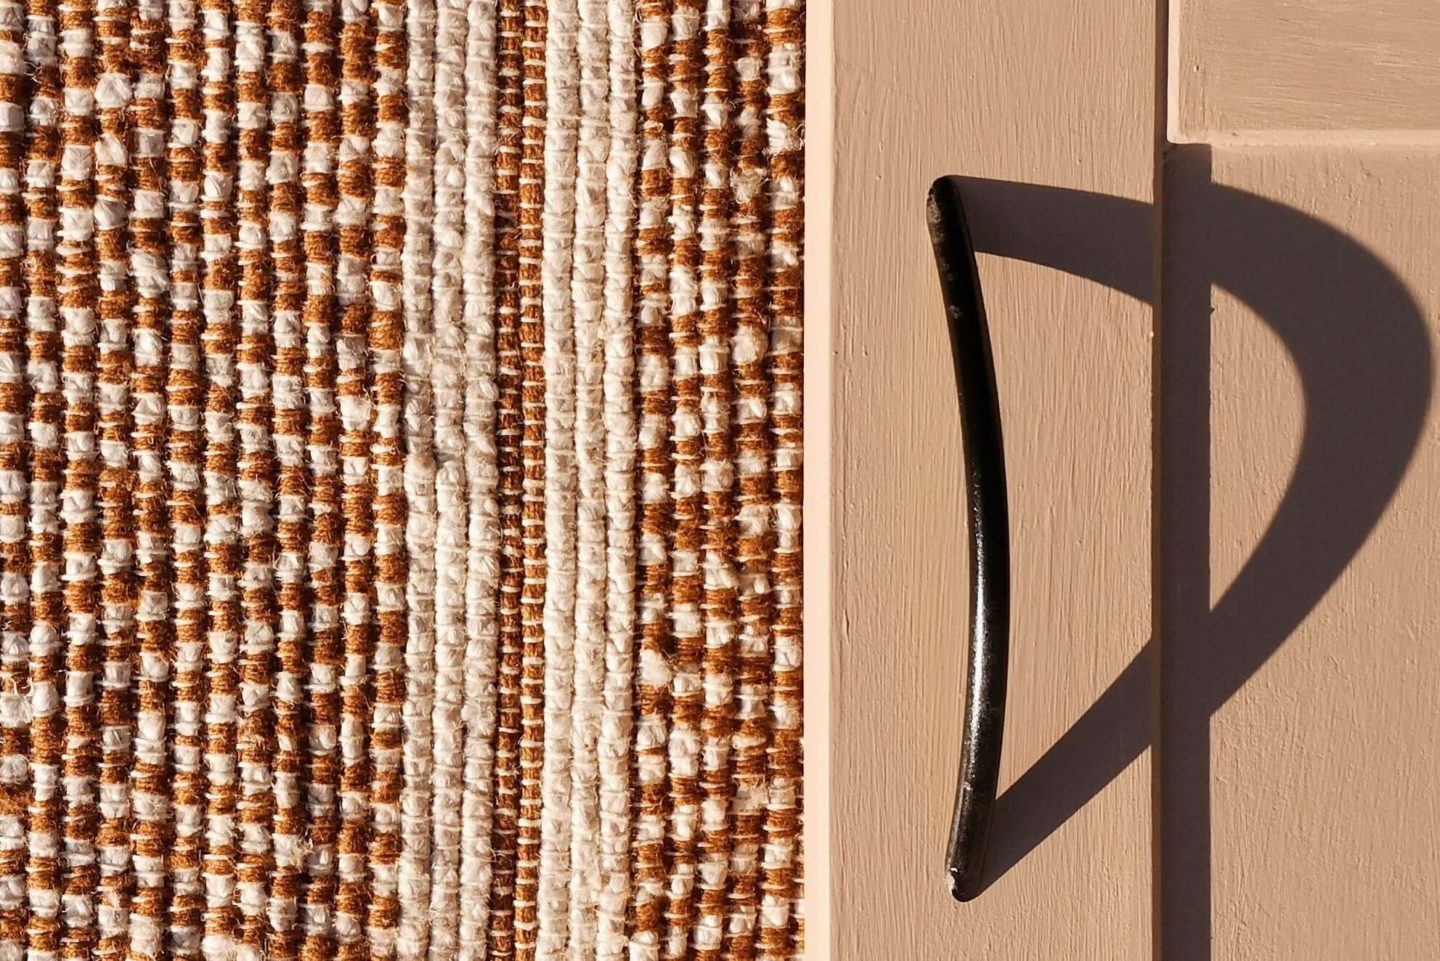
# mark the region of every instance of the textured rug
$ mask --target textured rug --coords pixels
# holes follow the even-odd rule
[[[803,0],[0,0],[0,959],[522,959],[795,958],[801,954],[801,326]]]

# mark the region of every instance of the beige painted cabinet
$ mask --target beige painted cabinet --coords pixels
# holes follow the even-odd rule
[[[1433,959],[1440,934],[1440,460],[1433,395],[1440,275],[1440,16],[1432,3],[1359,0],[1192,0],[1062,3],[1051,0],[837,0],[811,9],[808,440],[808,865],[813,951],[844,961]],[[1012,604],[1009,691],[1001,785],[983,894],[965,905],[949,897],[943,863],[959,756],[968,605],[960,424],[942,307],[923,214],[926,188],[939,175],[961,176],[988,307],[1009,473]]]

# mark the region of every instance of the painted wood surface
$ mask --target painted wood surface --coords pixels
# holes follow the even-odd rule
[[[1199,141],[1288,139],[1307,132],[1362,140],[1388,131],[1397,140],[1413,140],[1417,132],[1440,132],[1440,7],[1427,0],[1171,0],[1171,44],[1175,53],[1172,140]]]
[[[1183,352],[1161,372],[1172,404],[1160,431],[1165,463],[1177,466],[1161,487],[1162,536],[1171,562],[1165,573],[1159,857],[1170,910],[1161,956],[1167,961],[1431,957],[1440,923],[1439,751],[1440,652],[1433,640],[1440,613],[1440,434],[1433,399],[1436,318],[1440,315],[1440,153],[1428,147],[1317,146],[1180,149],[1166,169],[1164,328]]]
[[[1440,295],[1439,76],[1430,60],[1433,10],[1407,3],[1381,19],[1361,0],[1239,8],[1228,0],[1182,0],[1137,11],[1104,1],[1075,11],[1040,3],[914,3],[897,10],[842,0],[835,5],[833,225],[823,275],[833,342],[825,487],[831,496],[826,751],[830,917],[825,944],[838,959],[1155,958],[1170,961],[1431,956],[1440,918],[1440,774],[1435,582],[1440,581],[1440,437],[1433,402]],[[940,306],[921,214],[924,189],[941,174],[963,175],[990,311],[1010,466],[1015,579],[1010,716],[989,891],[967,906],[948,900],[941,865],[958,754],[966,599],[958,423]]]
[[[1152,953],[1150,662],[1142,655],[1151,633],[1152,317],[1146,302],[1154,268],[1147,248],[1130,251],[1119,263],[1103,254],[1118,235],[1147,237],[1154,170],[1156,12],[1116,0],[1063,6],[1037,0],[877,4],[843,0],[835,5],[835,177],[830,262],[835,300],[830,476],[832,556],[829,773],[831,948],[841,961],[979,958],[1140,959]],[[966,598],[959,422],[938,290],[923,220],[923,196],[933,177],[964,174],[977,244],[987,251],[979,265],[989,305],[1010,469],[1015,603],[1010,706],[992,885],[978,901],[959,906],[946,892],[943,855],[958,762]],[[1068,744],[1055,742],[1086,716]],[[1093,200],[1121,197],[1118,210]]]

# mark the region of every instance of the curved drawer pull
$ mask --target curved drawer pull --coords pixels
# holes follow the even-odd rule
[[[998,400],[987,323],[973,250],[956,179],[943,177],[933,184],[928,199],[928,221],[945,303],[962,423],[970,558],[970,644],[959,778],[947,853],[947,868],[951,892],[958,901],[970,901],[983,890],[982,873],[997,789],[1004,722],[1009,640],[1009,538],[1005,467]]]

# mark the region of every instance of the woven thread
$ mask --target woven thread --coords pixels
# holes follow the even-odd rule
[[[801,651],[803,6],[794,0],[0,0],[0,961],[552,961],[795,959],[803,954]]]

